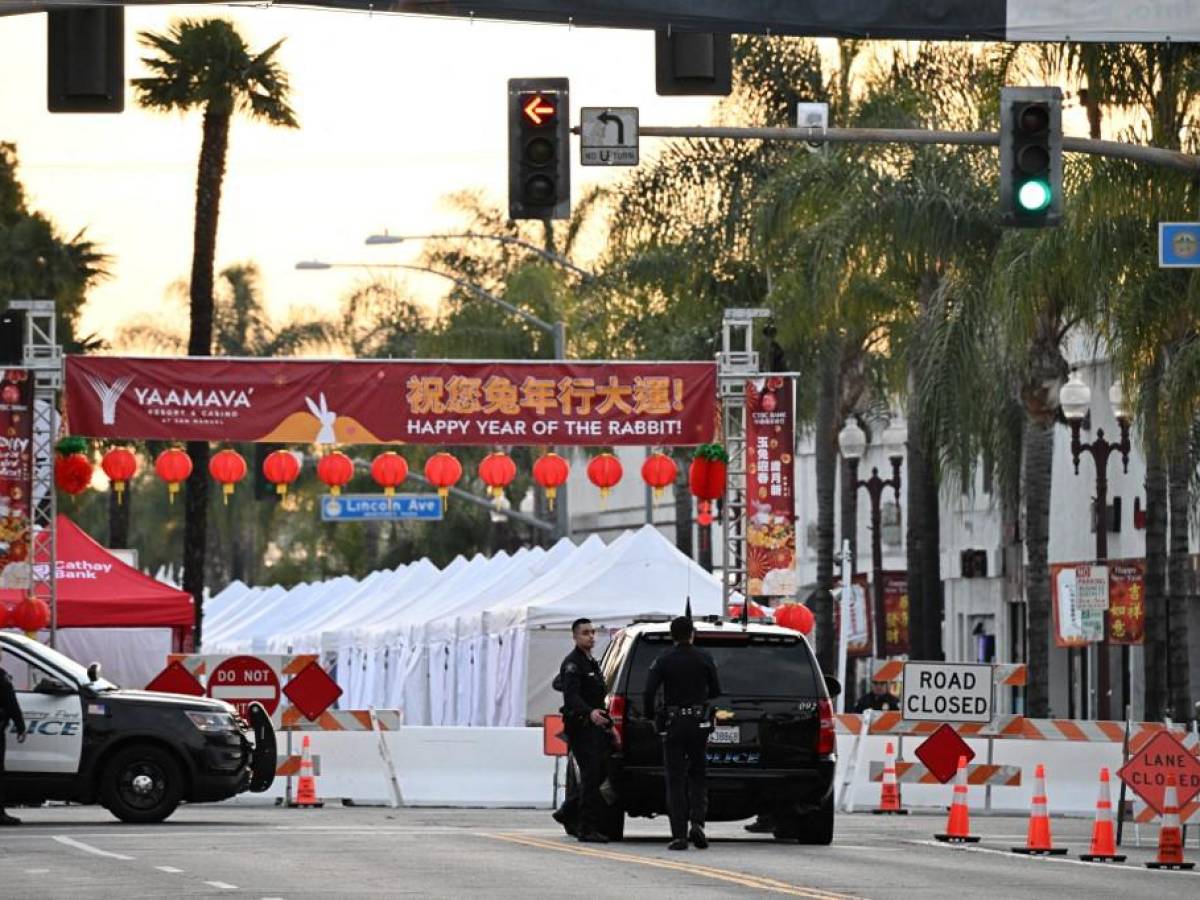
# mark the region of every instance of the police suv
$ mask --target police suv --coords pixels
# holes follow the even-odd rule
[[[13,724],[7,737],[6,794],[11,805],[57,800],[101,804],[122,821],[142,823],[163,821],[183,802],[220,801],[247,790],[265,791],[273,781],[276,762],[275,736],[268,716],[257,704],[251,707],[252,726],[236,716],[234,707],[222,701],[181,695],[122,689],[100,677],[98,664],[83,666],[52,649],[15,633],[0,633],[0,664],[12,679],[27,727],[26,741],[17,743]]]
[[[833,784],[836,761],[835,722],[830,698],[842,690],[836,678],[822,675],[808,641],[796,631],[776,626],[731,623],[709,616],[695,621],[695,644],[714,658],[723,694],[714,701],[714,724],[707,751],[708,820],[733,820],[759,816],[773,824],[775,837],[810,844],[830,844],[834,828]],[[653,660],[672,646],[668,621],[640,620],[614,634],[600,663],[608,689],[607,705],[618,739],[603,792],[609,802],[604,831],[613,840],[622,837],[625,816],[652,816],[666,813],[662,745],[654,722],[644,716],[641,709],[647,673]]]

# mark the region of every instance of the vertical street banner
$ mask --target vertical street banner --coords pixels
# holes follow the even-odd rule
[[[1139,645],[1143,643],[1145,626],[1144,592],[1145,569],[1143,560],[1109,561],[1110,580],[1109,585],[1110,595],[1108,613],[1109,640],[1115,644]]]
[[[883,571],[882,576],[885,624],[885,654],[890,657],[909,654],[910,650],[909,637],[909,602],[906,571]]]
[[[1077,648],[1086,647],[1088,643],[1100,639],[1100,635],[1093,636],[1092,626],[1079,602],[1077,580],[1077,566],[1073,563],[1050,565],[1051,585],[1051,602],[1056,646],[1062,648]]]
[[[867,573],[855,573],[851,579],[851,594],[847,640],[847,656],[851,658],[872,656],[874,652],[873,623],[873,613],[869,583]],[[832,589],[834,600],[834,625],[835,635],[840,641],[841,615],[841,582],[839,578],[834,581]]]
[[[794,466],[794,428],[793,379],[778,375],[747,381],[745,395],[746,406],[748,590],[753,597],[792,597],[798,589],[796,570]]]
[[[7,583],[3,571],[15,563],[25,564],[29,556],[30,532],[30,491],[32,478],[32,382],[26,369],[9,369],[3,371],[3,379],[0,383],[0,583]],[[11,584],[7,586],[25,586],[23,579],[21,585]]]

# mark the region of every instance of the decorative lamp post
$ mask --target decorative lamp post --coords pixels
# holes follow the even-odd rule
[[[839,448],[848,465],[855,489],[866,488],[870,499],[871,509],[872,585],[875,626],[875,655],[879,660],[886,657],[886,637],[882,569],[881,500],[884,489],[892,488],[898,506],[900,500],[902,455],[898,452],[888,454],[892,469],[892,477],[886,480],[879,478],[877,468],[872,468],[871,477],[865,480],[857,479],[858,464],[867,447],[866,435],[852,418],[838,435]],[[888,428],[885,434],[889,441],[895,441],[896,445],[893,449],[898,451],[903,442],[902,431],[898,428]]]
[[[1096,428],[1096,438],[1090,443],[1081,442],[1080,431],[1091,401],[1091,390],[1076,371],[1072,371],[1067,383],[1060,389],[1060,406],[1071,430],[1071,449],[1075,475],[1079,474],[1080,457],[1086,452],[1092,456],[1095,469],[1095,554],[1097,564],[1105,564],[1108,558],[1107,470],[1110,454],[1117,450],[1121,456],[1123,471],[1127,473],[1130,447],[1129,431],[1131,412],[1120,381],[1114,382],[1109,391],[1109,400],[1120,431],[1120,440],[1115,442],[1106,440],[1103,429]],[[1110,681],[1107,626],[1099,644],[1097,671],[1098,715],[1100,719],[1111,719]],[[1126,703],[1129,696],[1129,654],[1127,646],[1122,646],[1122,671],[1123,693]]]

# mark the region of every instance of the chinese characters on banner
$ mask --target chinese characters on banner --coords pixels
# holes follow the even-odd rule
[[[793,596],[798,589],[795,562],[794,442],[793,379],[779,376],[748,380],[745,392],[746,407],[748,590],[752,597]]]
[[[0,391],[0,574],[13,563],[25,563],[29,557],[30,515],[29,493],[32,471],[32,382],[27,371],[22,369],[4,370]]]
[[[713,362],[638,362],[602,363],[341,361],[137,358],[72,356],[67,358],[66,411],[71,434],[100,438],[204,440],[334,444],[414,443],[452,445],[696,445],[712,441],[716,422],[716,371]]]
[[[908,654],[910,650],[909,639],[909,604],[906,571],[883,571],[882,576],[885,623],[885,655],[889,657]]]
[[[1077,648],[1102,640],[1104,623],[1107,619],[1109,641],[1116,644],[1141,644],[1144,636],[1144,562],[1140,560],[1107,561],[1107,568],[1073,563],[1051,564],[1051,598],[1056,646],[1063,648]],[[1107,613],[1097,610],[1094,586],[1086,579],[1090,573],[1107,581]],[[1084,573],[1085,579],[1081,585],[1079,574]]]
[[[873,634],[873,612],[868,577],[865,573],[855,573],[851,579],[851,592],[847,641],[847,657],[871,657],[874,653]],[[842,592],[840,578],[837,578],[832,586],[835,636],[840,640]]]

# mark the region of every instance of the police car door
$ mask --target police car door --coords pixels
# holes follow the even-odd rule
[[[79,687],[67,674],[53,670],[19,648],[5,647],[3,665],[11,677],[27,728],[27,738],[22,744],[16,741],[14,728],[10,723],[6,754],[7,771],[39,773],[75,774],[79,769],[83,740],[83,717]]]

